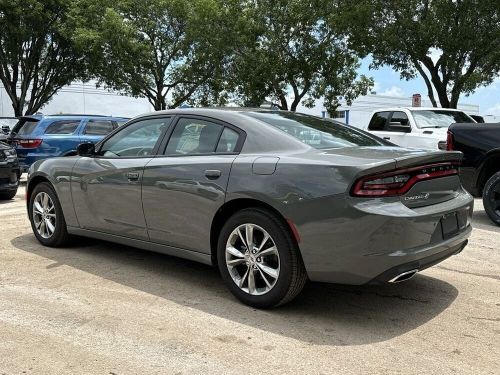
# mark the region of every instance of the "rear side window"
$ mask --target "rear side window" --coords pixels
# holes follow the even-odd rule
[[[224,126],[207,121],[197,119],[181,118],[177,124],[173,132],[166,149],[166,155],[180,154],[182,155],[191,154],[203,154],[216,152],[215,151]]]
[[[223,131],[218,144],[216,151],[218,153],[225,153],[229,152],[230,153],[235,151],[237,143],[239,138],[239,134],[235,131],[231,129],[226,127]]]
[[[84,134],[89,135],[106,135],[110,133],[110,132],[114,130],[114,125],[112,121],[108,120],[89,120],[87,123],[86,128],[85,126]]]
[[[60,135],[64,135],[73,134],[76,130],[79,124],[80,124],[80,120],[62,120],[60,121],[56,121],[52,123],[46,128],[45,133],[45,134]]]
[[[393,112],[390,122],[393,123],[391,122],[397,123],[404,126],[409,126],[409,121],[408,116],[403,112],[399,111],[397,112]]]
[[[369,124],[368,129],[374,131],[381,131],[385,130],[386,123],[389,116],[390,112],[379,112],[374,114]]]
[[[20,136],[28,135],[32,133],[35,129],[39,123],[39,121],[35,120],[20,120],[14,127],[12,131],[12,133],[17,135]]]

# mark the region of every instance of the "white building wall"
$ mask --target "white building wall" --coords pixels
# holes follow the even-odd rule
[[[134,98],[100,88],[96,88],[94,83],[82,83],[76,82],[61,89],[48,104],[39,111],[45,114],[71,113],[80,114],[94,114],[133,117],[140,114],[153,111],[153,108],[145,98]],[[0,84],[0,116],[13,116],[14,114],[10,99],[5,91],[4,87]]]

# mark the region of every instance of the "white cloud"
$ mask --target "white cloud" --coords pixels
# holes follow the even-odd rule
[[[380,95],[390,96],[397,97],[405,97],[406,95],[405,93],[400,87],[396,86],[391,86],[391,87],[382,92],[376,92]]]

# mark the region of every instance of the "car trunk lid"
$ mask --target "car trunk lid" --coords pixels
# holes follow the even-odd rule
[[[458,174],[458,169],[463,155],[459,152],[445,152],[437,151],[433,152],[411,149],[384,147],[369,147],[365,148],[347,148],[328,150],[325,154],[347,156],[354,157],[357,161],[358,172],[351,190],[351,195],[362,197],[398,197],[408,208],[415,208],[440,203],[457,197],[462,190]],[[359,162],[364,160],[363,165]]]

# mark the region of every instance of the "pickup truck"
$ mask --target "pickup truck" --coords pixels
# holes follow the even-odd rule
[[[448,127],[454,123],[465,123],[476,124],[475,120],[462,111],[454,109],[416,107],[403,108],[388,108],[375,111],[372,115],[369,123],[364,130],[397,145],[408,148],[416,148],[435,151],[446,147],[446,139]]]
[[[483,198],[484,207],[487,214],[494,223],[500,226],[500,123],[491,124],[466,124],[454,124],[449,127],[446,144],[447,150],[460,151],[463,153],[463,158],[462,165],[460,169],[460,176],[462,184],[473,196]]]

